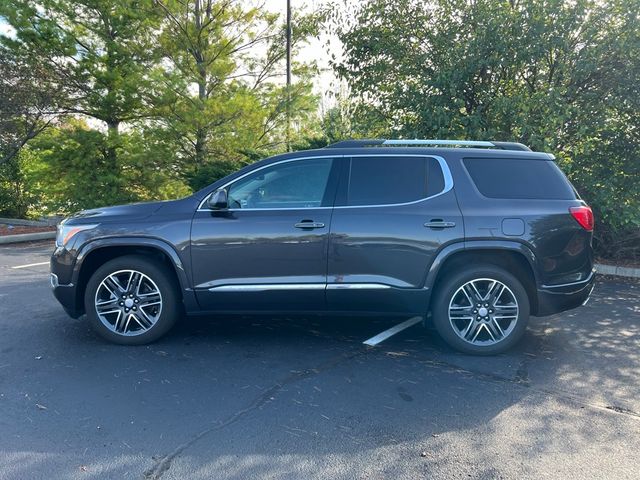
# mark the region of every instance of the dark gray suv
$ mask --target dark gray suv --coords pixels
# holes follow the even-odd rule
[[[255,163],[184,199],[95,209],[78,213],[60,225],[51,264],[51,281],[55,296],[73,318],[85,313],[94,330],[109,340],[123,344],[143,344],[160,338],[184,313],[239,312],[307,312],[429,315],[441,336],[454,348],[468,353],[493,354],[511,347],[524,333],[529,315],[547,315],[576,307],[587,301],[594,284],[592,249],[593,215],[549,155],[532,151],[517,143],[446,140],[355,140],[340,142],[323,149],[284,154]]]

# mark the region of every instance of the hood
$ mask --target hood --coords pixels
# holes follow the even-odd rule
[[[73,223],[106,222],[115,221],[143,219],[151,215],[164,206],[175,201],[154,201],[107,207],[103,207],[81,211],[69,217],[68,221]]]

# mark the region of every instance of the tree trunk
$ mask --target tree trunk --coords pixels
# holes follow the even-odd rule
[[[196,164],[195,166],[196,172],[200,166],[202,166],[207,159],[207,130],[199,125],[195,133],[196,137],[195,148],[195,158]],[[199,118],[195,121],[199,122],[203,120],[204,116],[203,111],[204,111],[207,98],[206,89],[206,82],[207,76],[205,67],[199,59],[197,65],[199,75],[198,82],[198,100]]]
[[[197,81],[198,85],[198,109],[202,112],[204,111],[207,98],[207,73],[203,53],[199,48],[195,48],[193,54],[196,63],[198,75]],[[195,172],[203,165],[207,158],[207,132],[205,128],[198,126],[195,133]],[[201,16],[202,12],[201,4],[201,0],[195,0],[194,10],[196,31],[198,32],[197,38],[201,39],[202,24],[203,24]],[[197,122],[203,120],[203,115],[199,115]]]
[[[205,129],[199,128],[196,130],[195,153],[195,172],[198,172],[199,168],[203,165],[206,159],[207,154],[206,149],[206,134]]]
[[[119,128],[120,120],[108,120],[107,123],[107,140],[106,159],[109,166],[114,172],[118,170],[117,159],[117,149],[119,145]]]

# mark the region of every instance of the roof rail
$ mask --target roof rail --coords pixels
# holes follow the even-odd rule
[[[508,142],[495,141],[491,142],[499,149],[507,150],[530,151],[532,150],[529,147],[521,143],[515,142]]]
[[[352,148],[372,146],[417,146],[421,145],[446,146],[459,146],[482,147],[496,148],[504,150],[532,151],[524,144],[513,142],[483,141],[455,140],[440,140],[436,139],[424,140],[418,139],[398,140],[376,139],[363,139],[361,140],[347,140],[338,142],[327,146],[327,148]]]
[[[468,146],[491,147],[495,146],[492,142],[486,141],[453,140],[442,140],[434,139],[424,140],[417,139],[413,140],[386,140],[382,143],[385,145],[395,145],[399,146],[406,145],[429,145],[452,146]]]
[[[384,144],[385,140],[383,139],[362,139],[358,140],[346,140],[331,144],[325,148],[353,148],[371,146],[375,146]]]

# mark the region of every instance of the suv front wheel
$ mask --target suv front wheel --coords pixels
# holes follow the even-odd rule
[[[166,333],[176,321],[180,313],[178,296],[169,271],[162,265],[142,256],[128,255],[107,262],[96,270],[87,284],[84,301],[88,320],[95,331],[107,340],[123,345],[138,345],[153,342]]]
[[[450,346],[465,353],[487,355],[500,353],[512,347],[524,334],[530,313],[530,306],[527,292],[517,278],[502,268],[490,265],[470,267],[450,274],[441,282],[436,291],[432,307],[434,325],[441,336]]]

